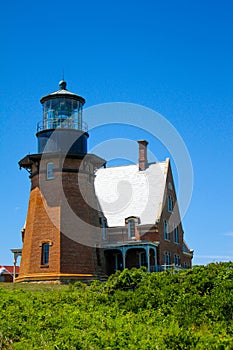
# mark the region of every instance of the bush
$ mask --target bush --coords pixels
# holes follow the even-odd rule
[[[69,286],[26,285],[0,284],[0,349],[15,349],[62,350],[83,349],[87,350],[104,349],[133,349],[183,350],[188,349],[233,350],[233,263],[223,263],[197,267],[174,274],[170,272],[154,273],[149,274],[143,269],[124,270],[109,277],[108,281],[104,282],[95,281],[89,286],[79,282]]]

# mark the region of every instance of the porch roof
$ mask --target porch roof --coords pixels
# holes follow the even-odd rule
[[[103,248],[106,249],[112,249],[116,248],[130,247],[134,248],[141,246],[148,246],[159,247],[157,246],[161,243],[160,242],[142,241],[125,241],[123,242],[117,242],[109,244],[103,245]]]

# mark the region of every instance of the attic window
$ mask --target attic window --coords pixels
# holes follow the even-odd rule
[[[171,182],[169,180],[168,184],[168,188],[169,190],[173,190],[173,187]]]
[[[173,211],[173,200],[172,196],[168,196],[168,211],[171,212]]]

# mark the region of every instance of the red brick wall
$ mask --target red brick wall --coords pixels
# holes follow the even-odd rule
[[[158,254],[159,264],[162,265],[164,264],[164,252],[169,252],[171,256],[171,264],[175,263],[174,262],[174,256],[175,254],[179,256],[181,265],[183,267],[185,262],[191,266],[191,257],[187,256],[183,254],[183,230],[178,207],[174,208],[173,212],[168,212],[168,196],[172,196],[173,200],[174,207],[177,200],[173,179],[171,169],[169,164],[166,185],[166,190],[164,196],[163,207],[161,217],[157,225],[158,228],[160,245],[159,244]],[[164,239],[164,222],[165,220],[170,223],[170,230],[172,227],[173,222],[176,225],[178,222],[179,239],[179,243],[174,243],[174,237],[173,230],[170,231],[169,234],[170,235],[169,240]]]

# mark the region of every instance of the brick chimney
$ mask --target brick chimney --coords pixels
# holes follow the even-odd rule
[[[147,148],[148,142],[145,140],[138,140],[139,148],[139,170],[144,170],[148,167],[147,152]]]

